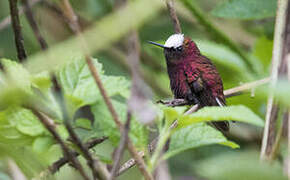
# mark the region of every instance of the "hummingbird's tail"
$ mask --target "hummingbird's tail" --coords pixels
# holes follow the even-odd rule
[[[220,121],[218,122],[212,122],[213,125],[219,130],[225,132],[229,131],[230,127],[229,122],[227,121]],[[218,105],[222,107],[227,105],[225,103],[225,102],[222,101],[217,97],[215,98]]]
[[[223,132],[228,132],[230,128],[229,122],[227,121],[221,121],[219,122],[212,122],[211,124],[219,130]]]

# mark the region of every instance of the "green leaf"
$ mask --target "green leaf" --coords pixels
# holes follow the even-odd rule
[[[48,136],[43,136],[45,137],[39,137],[35,139],[32,145],[33,150],[36,152],[41,153],[47,151],[54,143],[54,139],[53,141],[52,137]]]
[[[264,71],[268,71],[272,56],[273,41],[268,39],[267,37],[263,36],[256,41],[253,50],[253,55],[257,57],[260,60],[264,67]]]
[[[43,72],[39,73],[35,75],[34,75],[30,78],[33,85],[42,90],[46,90],[50,88],[52,85],[52,83],[48,72]]]
[[[185,107],[173,107],[175,108],[169,107],[163,107],[163,110],[164,116],[167,122],[170,124],[175,120],[177,120],[180,116],[181,115],[183,114],[186,109]]]
[[[98,100],[102,99],[96,84],[89,70],[84,58],[80,57],[74,57],[72,62],[68,64],[59,71],[57,76],[58,80],[64,91],[67,102],[71,109],[72,113],[80,107],[85,105],[94,104]],[[108,76],[104,75],[104,71],[102,70],[102,66],[95,58],[93,62],[98,72],[103,84],[109,96],[120,95],[128,97],[129,92],[128,88],[130,83],[124,77],[112,76]]]
[[[179,126],[177,127],[182,127],[195,123],[213,121],[222,121],[226,120],[239,121],[252,124],[263,127],[264,123],[262,119],[249,109],[247,107],[240,105],[236,106],[217,107],[205,107],[194,113],[189,115],[183,115],[179,120]]]
[[[75,126],[78,127],[86,129],[91,129],[92,128],[91,125],[91,121],[87,119],[83,118],[80,118],[75,121]]]
[[[103,131],[105,136],[108,136],[113,145],[117,146],[120,138],[120,133],[115,124],[110,113],[109,112],[106,105],[103,101],[99,101],[94,105],[92,107],[92,111],[94,115],[95,121],[95,125],[97,128],[98,126],[101,131]],[[133,117],[132,118],[129,136],[135,145],[140,148],[146,148],[147,138],[147,130],[145,126],[141,124]],[[115,100],[112,100],[113,105],[119,116],[122,122],[126,122],[125,121],[127,117],[127,105],[123,103],[119,102]]]
[[[58,132],[62,139],[67,139],[69,136],[68,132],[67,131],[67,130],[64,125],[58,125],[56,128],[57,132]]]
[[[243,152],[233,152],[221,153],[215,156],[211,156],[211,157],[201,161],[201,163],[197,163],[194,167],[195,167],[195,172],[198,172],[198,175],[206,179],[215,180],[258,180],[284,180],[288,179],[283,175],[283,170],[280,164],[276,162],[268,163],[261,163],[258,152],[250,151],[245,151]]]
[[[14,61],[6,59],[2,59],[0,60],[9,79],[11,81],[18,87],[27,92],[29,92],[31,91],[31,87],[30,76],[27,70],[23,68],[23,66]]]
[[[274,17],[275,15],[277,4],[277,0],[227,0],[218,5],[212,12],[212,15],[223,18],[229,18],[249,20],[256,19],[261,19],[270,17]]]
[[[219,144],[231,147],[232,148],[237,148],[240,146],[233,142],[229,141],[225,138],[221,132],[208,125],[204,123],[196,123],[198,124],[193,124],[188,126],[184,128],[179,129],[175,131],[174,132],[171,137],[170,144],[168,152],[165,153],[164,158],[168,158],[173,156],[186,150],[202,146],[213,144]]]
[[[40,135],[45,132],[45,128],[43,126],[39,121],[35,115],[29,110],[22,108],[17,109],[13,110],[11,110],[11,113],[9,117],[10,118],[17,122],[16,126],[17,130],[24,134],[32,136],[36,136]]]
[[[44,133],[45,129],[35,116],[30,110],[18,107],[11,107],[0,113],[0,126],[1,132],[5,132],[5,128],[8,131],[11,136],[6,135],[8,134],[4,134],[2,135],[8,138],[19,138],[24,135],[35,136],[39,135],[43,133]]]

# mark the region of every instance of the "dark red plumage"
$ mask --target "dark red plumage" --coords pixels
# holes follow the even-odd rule
[[[168,74],[169,75],[171,88],[175,98],[181,99],[185,99],[192,104],[199,104],[200,107],[208,106],[212,106],[225,105],[225,98],[223,92],[223,84],[220,76],[216,68],[212,62],[206,57],[201,54],[198,48],[194,42],[189,38],[185,37],[181,46],[180,47],[164,48],[164,52],[166,59]],[[214,122],[213,124],[219,129],[224,131],[228,131],[229,127],[228,122],[224,121],[225,122]]]

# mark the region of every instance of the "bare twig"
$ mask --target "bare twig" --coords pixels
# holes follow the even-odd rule
[[[65,125],[67,129],[69,134],[73,141],[72,142],[76,145],[77,145],[80,150],[87,161],[90,168],[91,168],[94,179],[108,179],[109,175],[108,171],[104,167],[99,161],[98,159],[94,158],[93,157],[89,150],[81,141],[77,135],[68,121],[69,120],[65,120]]]
[[[17,51],[17,55],[20,62],[27,58],[24,46],[23,37],[22,35],[20,22],[19,18],[19,14],[18,9],[17,0],[9,0],[10,8],[10,13],[12,21],[14,36]]]
[[[177,34],[182,32],[181,29],[180,23],[176,14],[176,11],[174,7],[174,0],[166,0],[166,2],[167,8],[170,14],[171,19],[174,26],[174,30],[176,34],[177,32]]]
[[[278,130],[274,144],[269,155],[269,160],[271,160],[271,161],[275,159],[280,148],[280,143],[282,139],[283,127],[287,124],[288,118],[288,113],[284,113],[284,116],[281,124]]]
[[[88,180],[90,179],[85,172],[82,166],[78,160],[73,154],[73,153],[67,146],[55,129],[55,125],[52,119],[49,118],[44,114],[32,108],[31,107],[32,112],[36,115],[41,122],[52,135],[55,139],[60,145],[63,151],[64,156],[67,158],[80,173],[83,177],[84,179]]]
[[[11,21],[11,16],[8,16],[4,18],[0,23],[0,31],[4,29],[10,25]],[[39,2],[43,0],[31,0],[30,2],[31,6],[33,6]],[[22,15],[24,11],[24,7],[20,7],[19,10],[19,16],[21,13]]]
[[[8,167],[9,173],[10,173],[13,179],[14,180],[27,180],[27,179],[21,170],[17,165],[12,159],[8,159],[8,163],[7,161]]]
[[[254,89],[259,86],[263,85],[270,82],[270,77],[269,77],[267,78],[266,78],[259,80],[248,83],[246,83],[240,86],[226,90],[224,92],[225,97],[227,98],[238,95],[244,92],[249,91],[252,89]]]
[[[148,86],[143,80],[141,77],[140,68],[140,45],[137,31],[134,30],[133,29],[128,37],[127,50],[128,48],[128,62],[130,69],[132,77],[132,81],[133,81],[131,89],[131,96],[128,102],[128,107],[132,113],[136,115],[138,120],[144,124],[148,124],[152,122],[155,118],[156,117],[156,113],[153,108],[149,105],[149,99],[151,99],[152,90]]]
[[[134,158],[131,159],[127,161],[122,165],[118,171],[117,176],[121,175],[122,174],[126,171],[132,167],[136,165],[136,162]],[[140,151],[139,153],[138,151],[138,155],[143,158],[145,155],[144,151]]]
[[[165,160],[162,160],[157,168],[156,167],[155,174],[155,180],[170,180],[172,179],[170,175],[168,164]]]
[[[286,162],[286,173],[288,177],[289,180],[290,178],[290,110],[288,109],[286,116],[288,123],[288,132],[287,136],[289,137],[287,137],[288,143],[288,152]],[[289,80],[290,82],[290,55],[289,53],[286,57],[287,67],[288,82]],[[288,5],[289,7],[289,4]]]
[[[85,56],[87,64],[92,75],[96,83],[105,102],[112,116],[114,121],[118,127],[119,131],[122,131],[123,127],[123,125],[120,120],[106,91],[102,83],[96,68],[95,67],[91,58],[87,53]],[[86,43],[82,35],[80,27],[78,23],[78,20],[68,0],[62,0],[62,5],[64,10],[64,14],[69,18],[70,22],[70,26],[74,32],[78,35],[85,50],[86,52],[87,47]],[[137,151],[129,137],[128,136],[128,141],[127,146],[129,151],[133,157],[137,162],[138,167],[144,176],[146,180],[151,180],[152,178],[151,174],[149,173],[148,172],[145,164],[143,159],[139,156]]]
[[[69,159],[68,161],[67,157],[62,157],[62,158],[53,163],[48,169],[49,169],[52,174],[56,173],[59,169],[67,163],[68,163]],[[102,138],[98,138],[90,140],[87,143],[86,142],[84,146],[88,149],[90,149],[99,144],[103,142],[107,139],[109,138],[107,137],[100,137]],[[76,157],[80,155],[78,152],[74,151],[71,153]]]
[[[272,60],[271,78],[270,85],[271,87],[275,87],[276,84],[278,79],[278,75],[279,67],[284,68],[281,66],[283,54],[282,56],[282,54],[284,46],[286,18],[287,16],[288,0],[279,0],[277,6],[277,12],[275,28],[274,41]],[[275,124],[277,120],[278,108],[279,110],[278,105],[276,105],[274,101],[274,97],[273,93],[271,93],[268,98],[267,108],[266,119],[261,150],[261,159],[268,159],[273,147],[275,139]]]
[[[124,151],[125,148],[127,143],[129,130],[130,130],[131,114],[128,110],[127,115],[127,119],[124,128],[122,132],[122,135],[120,141],[119,146],[115,154],[114,161],[114,163],[111,171],[110,180],[116,179],[115,178],[115,177],[118,171],[120,164],[121,159],[123,155]]]
[[[24,5],[25,11],[24,9],[25,13],[25,14],[30,25],[34,33],[34,34],[40,45],[43,50],[47,49],[47,47],[48,47],[46,42],[42,36],[35,20],[32,10],[32,5],[30,1],[28,0],[22,0],[22,1]]]
[[[130,34],[128,38],[127,48],[128,52],[128,62],[130,69],[132,77],[132,82],[133,80],[131,91],[131,97],[129,98],[128,105],[128,115],[132,116],[131,115],[131,112],[135,112],[138,117],[139,115],[139,120],[144,123],[148,123],[152,121],[154,118],[155,114],[156,113],[149,108],[148,107],[146,95],[146,92],[143,90],[148,88],[144,82],[143,84],[143,80],[140,76],[140,70],[139,65],[140,53],[139,41],[137,33],[134,29]],[[114,178],[116,173],[119,168],[119,164],[120,158],[122,155],[124,147],[123,143],[127,140],[122,138],[128,138],[129,127],[126,122],[123,132],[120,144],[115,157],[118,157],[118,159],[115,159],[114,165],[112,170],[111,177]],[[139,114],[142,113],[142,115]]]

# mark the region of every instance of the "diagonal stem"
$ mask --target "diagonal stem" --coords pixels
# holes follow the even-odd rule
[[[10,13],[13,29],[15,42],[17,51],[17,55],[20,62],[22,62],[27,57],[26,52],[24,47],[23,36],[21,31],[21,27],[19,18],[19,14],[18,9],[17,0],[9,0],[10,8]]]
[[[42,49],[42,50],[46,50],[48,47],[48,46],[45,40],[41,34],[36,22],[35,17],[34,19],[34,15],[32,11],[32,5],[30,1],[28,0],[22,0],[22,1],[24,5],[25,11],[24,9],[25,13],[25,14],[30,25],[36,38]]]
[[[82,166],[78,160],[73,154],[73,153],[67,146],[55,129],[55,125],[52,119],[51,119],[44,114],[40,112],[35,109],[31,108],[32,112],[36,115],[41,122],[52,135],[55,139],[60,145],[63,151],[64,156],[72,163],[74,167],[78,170],[85,180],[90,180],[90,179],[85,172]]]

